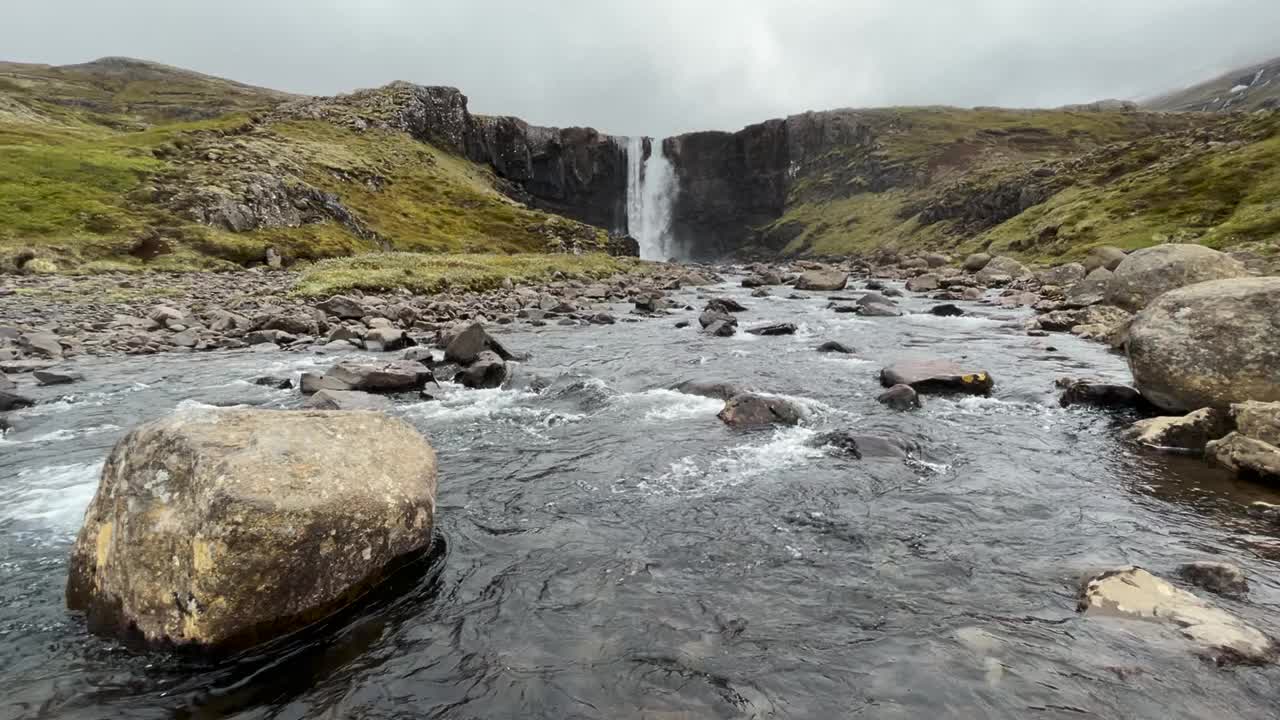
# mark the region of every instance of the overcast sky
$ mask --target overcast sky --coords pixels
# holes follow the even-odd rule
[[[449,0],[42,0],[5,3],[0,22],[0,59],[65,64],[116,54],[144,58],[302,94],[328,94],[400,80],[460,86],[477,112],[518,115],[538,124],[591,125],[616,134],[666,135],[695,129],[736,129],[744,124],[812,109],[899,104],[1049,106],[1112,97],[1133,98],[1192,83],[1246,62],[1280,55],[1280,0]]]

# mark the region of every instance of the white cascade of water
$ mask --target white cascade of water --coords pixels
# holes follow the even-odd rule
[[[673,246],[670,229],[675,188],[674,168],[664,153],[661,142],[653,142],[649,158],[644,159],[644,137],[629,137],[627,144],[628,181],[627,186],[627,233],[638,241],[641,259],[665,261],[673,256]]]

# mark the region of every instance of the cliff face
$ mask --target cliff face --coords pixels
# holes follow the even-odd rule
[[[492,168],[506,194],[535,208],[562,215],[609,230],[625,229],[627,167],[624,143],[590,128],[552,128],[531,125],[518,118],[471,115],[465,95],[455,88],[421,86],[400,82],[381,88],[330,98],[314,99],[288,105],[280,111],[289,115],[338,123],[359,131],[373,126],[399,131]]]
[[[466,144],[466,155],[473,161],[491,166],[499,177],[508,182],[516,198],[538,209],[563,215],[609,230],[626,229],[627,157],[622,143],[591,128],[552,128],[533,126],[515,117],[471,117]]]

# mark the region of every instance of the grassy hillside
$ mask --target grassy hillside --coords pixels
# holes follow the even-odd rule
[[[312,260],[373,250],[444,252],[533,252],[601,245],[605,234],[580,223],[528,209],[497,191],[491,171],[401,133],[372,129],[362,132],[316,120],[298,120],[272,110],[291,97],[151,63],[112,59],[61,68],[0,63],[0,269],[89,272],[107,269],[218,269],[262,262],[270,247],[288,259]]]
[[[1097,244],[1137,247],[1175,240],[1274,252],[1280,233],[1280,116],[1269,111],[1249,116],[1090,111],[913,108],[862,112],[875,131],[874,143],[831,150],[825,157],[796,169],[783,216],[757,233],[757,247],[780,249],[787,254],[839,255],[866,254],[882,246],[961,253],[986,248],[1044,262],[1077,258]]]

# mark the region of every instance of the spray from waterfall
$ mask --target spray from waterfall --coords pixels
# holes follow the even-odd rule
[[[652,142],[648,159],[644,157],[644,137],[629,137],[627,143],[627,233],[638,241],[642,260],[666,260],[672,257],[674,249],[671,234],[672,206],[675,193],[675,178],[673,166],[665,155],[661,142]]]

